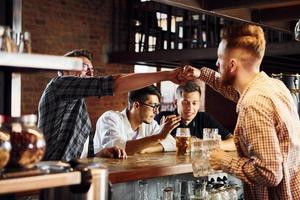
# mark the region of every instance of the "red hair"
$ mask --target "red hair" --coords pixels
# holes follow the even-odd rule
[[[264,55],[266,43],[263,30],[260,26],[245,24],[247,25],[236,25],[225,27],[223,30],[222,28],[221,39],[227,40],[227,44],[226,48],[229,49],[238,48],[242,48],[246,50],[254,56],[261,59]]]

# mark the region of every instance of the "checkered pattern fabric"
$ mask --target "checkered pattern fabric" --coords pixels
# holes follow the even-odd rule
[[[113,94],[113,78],[110,76],[105,77],[85,78],[66,76],[53,78],[47,86],[43,93],[39,103],[39,121],[38,126],[43,131],[46,141],[47,146],[44,160],[69,160],[75,158],[79,158],[82,152],[84,144],[88,136],[91,136],[88,138],[93,138],[93,133],[91,123],[87,111],[84,97],[91,96],[104,96]],[[89,152],[93,152],[93,145],[89,144]]]
[[[220,79],[220,74],[208,68],[202,68],[200,78],[217,91],[232,100],[238,102],[237,106],[238,118],[234,133],[234,138],[238,152],[238,156],[229,155],[223,158],[221,165],[223,170],[228,173],[232,174],[242,180],[244,184],[244,189],[245,199],[254,199],[263,200],[268,199],[272,200],[277,199],[283,200],[300,199],[300,122],[295,103],[289,91],[281,81],[268,77],[264,72],[260,72],[240,96],[233,88],[222,86]]]

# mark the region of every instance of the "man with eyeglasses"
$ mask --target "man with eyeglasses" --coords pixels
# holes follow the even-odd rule
[[[175,139],[169,134],[175,127],[179,125],[180,117],[173,115],[167,117],[165,122],[161,127],[154,119],[155,115],[159,113],[161,95],[158,89],[153,85],[138,90],[130,91],[128,95],[128,107],[121,112],[115,111],[107,111],[97,120],[96,131],[94,139],[94,149],[96,153],[102,149],[107,147],[118,146],[125,150],[127,154],[144,153],[163,151],[175,151],[176,145]]]
[[[64,55],[70,57],[77,57],[83,59],[83,67],[82,71],[58,71],[59,76],[52,79],[48,84],[42,95],[39,104],[39,121],[38,126],[43,132],[47,143],[47,147],[44,160],[69,160],[82,157],[104,156],[124,158],[126,155],[124,151],[117,147],[112,147],[108,149],[104,149],[94,155],[93,144],[93,132],[90,120],[85,103],[84,97],[93,96],[111,96],[115,94],[127,92],[130,90],[141,88],[159,81],[166,80],[170,80],[174,82],[178,82],[178,74],[181,69],[176,69],[172,71],[149,73],[137,73],[116,75],[100,77],[93,77],[92,54],[86,50],[75,50]]]

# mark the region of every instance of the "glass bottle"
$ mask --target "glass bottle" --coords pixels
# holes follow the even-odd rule
[[[234,186],[229,186],[227,189],[229,195],[229,199],[232,200],[237,200],[238,199],[237,188]]]
[[[31,41],[31,37],[30,32],[26,32],[28,31],[24,32],[23,36],[24,48],[23,52],[26,53],[30,53],[32,52]]]
[[[148,197],[148,183],[145,181],[139,181],[138,184],[138,200],[146,200],[150,199]]]
[[[11,147],[9,131],[5,128],[4,124],[5,120],[5,117],[2,115],[0,115],[0,171],[5,167],[9,160],[10,156]]]
[[[163,200],[173,200],[173,196],[174,192],[172,187],[166,187],[165,189],[164,187],[163,194]]]

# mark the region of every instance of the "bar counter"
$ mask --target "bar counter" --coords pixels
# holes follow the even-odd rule
[[[167,153],[161,153],[141,154],[137,154],[133,156],[128,156],[128,158],[124,160],[116,159],[98,158],[88,159],[84,159],[88,161],[99,162],[108,167],[109,174],[109,179],[112,184],[131,181],[142,179],[154,178],[159,177],[182,174],[188,173],[192,173],[192,167],[191,160],[190,156],[176,156],[176,152],[169,152]]]

